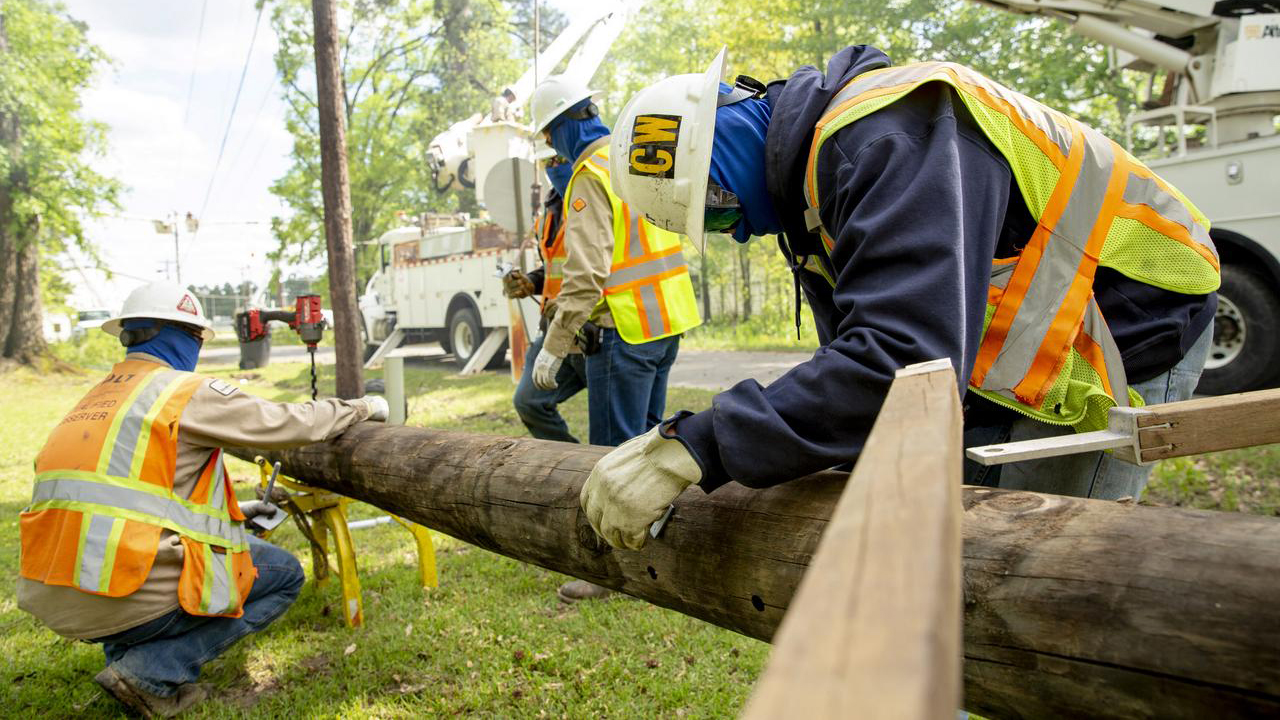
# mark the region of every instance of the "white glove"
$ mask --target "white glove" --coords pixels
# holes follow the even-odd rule
[[[536,387],[543,390],[552,390],[558,387],[556,377],[564,359],[549,352],[544,346],[535,360],[532,373],[533,382]]]
[[[386,421],[389,416],[389,406],[388,402],[383,396],[377,395],[367,395],[361,398],[369,408],[368,420],[377,421]]]
[[[598,461],[580,493],[580,503],[592,527],[613,547],[640,550],[646,543],[650,526],[664,514],[669,506],[686,488],[702,480],[702,471],[697,462],[680,441],[662,436],[659,426],[623,444]]]

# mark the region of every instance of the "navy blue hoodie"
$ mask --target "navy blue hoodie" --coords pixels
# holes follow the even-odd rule
[[[822,343],[814,356],[765,388],[749,379],[716,396],[711,410],[679,418],[675,431],[704,467],[703,490],[710,491],[732,479],[751,487],[766,487],[857,459],[898,367],[935,358],[951,358],[963,397],[981,337],[992,258],[1012,256],[1030,237],[1036,225],[1017,189],[1010,167],[946,85],[929,82],[905,98],[838,131],[821,149],[816,169],[823,222],[837,240],[829,260],[804,221],[803,181],[813,129],[833,95],[858,74],[890,64],[884,52],[868,46],[852,46],[832,57],[825,74],[809,66],[767,88],[772,110],[765,151],[770,196],[787,233],[779,243],[785,255],[809,268],[822,262],[837,281],[834,289],[815,272],[798,273]],[[1183,296],[1136,282],[1099,267],[1094,291],[1120,348],[1131,382],[1147,379],[1172,368],[1212,319],[1216,296]]]

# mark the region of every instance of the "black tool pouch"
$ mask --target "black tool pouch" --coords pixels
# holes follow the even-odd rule
[[[581,350],[584,355],[593,355],[599,352],[602,346],[603,328],[589,321],[584,323],[575,336],[574,342]]]

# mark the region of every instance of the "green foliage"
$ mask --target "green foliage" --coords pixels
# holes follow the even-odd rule
[[[108,369],[123,359],[125,353],[118,339],[98,329],[90,329],[81,336],[71,340],[54,343],[48,347],[54,357],[73,366],[98,370]]]
[[[1144,501],[1152,503],[1280,516],[1280,488],[1274,480],[1280,475],[1280,444],[1190,457],[1178,458],[1162,461],[1154,468]]]
[[[0,0],[0,76],[0,194],[12,198],[12,206],[0,221],[20,244],[34,240],[29,231],[37,227],[47,255],[61,250],[68,239],[87,249],[81,220],[106,205],[114,206],[121,186],[92,168],[90,162],[105,149],[105,126],[81,117],[81,95],[107,57],[86,39],[84,24],[70,18],[61,4],[34,0]]]

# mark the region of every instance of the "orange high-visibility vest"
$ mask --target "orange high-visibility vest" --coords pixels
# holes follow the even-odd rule
[[[155,559],[163,529],[179,534],[185,557],[179,585],[179,601],[185,611],[195,615],[239,617],[256,575],[243,526],[243,519],[225,472],[221,450],[213,450],[189,498],[173,493],[179,420],[189,399],[205,378],[142,360],[127,360],[114,366],[108,377],[92,389],[54,429],[36,460],[32,502],[20,515],[20,576],[49,585],[67,586],[91,594],[113,597],[132,595],[145,581]]]
[[[547,211],[544,215],[540,236],[541,246],[544,253],[545,272],[542,296],[544,310],[549,302],[555,299],[559,294],[563,285],[564,265],[567,255],[565,244],[565,225],[562,211],[559,216],[560,222],[556,223],[554,213]]]
[[[1184,294],[1207,294],[1219,288],[1219,263],[1205,216],[1177,190],[1100,132],[963,66],[945,62],[929,62],[872,71],[856,76],[833,98],[815,128],[804,186],[808,229],[819,233],[829,254],[836,241],[821,221],[816,166],[821,145],[840,129],[895,102],[926,82],[939,82],[950,86],[1009,164],[1024,201],[1039,225],[1017,256],[993,261],[983,338],[968,387],[988,399],[1046,423],[1070,425],[1081,431],[1106,427],[1109,407],[1142,403],[1142,397],[1128,387],[1120,354],[1091,291],[1097,266],[1103,265],[1141,282]]]

